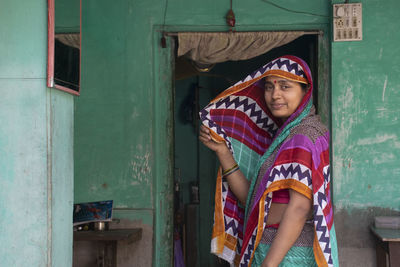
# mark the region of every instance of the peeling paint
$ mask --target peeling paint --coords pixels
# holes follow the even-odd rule
[[[347,109],[354,105],[353,99],[354,95],[352,86],[348,86],[346,91],[344,95],[339,98],[339,101],[341,101],[344,109]]]
[[[136,119],[140,116],[140,115],[136,108],[133,108],[132,114],[131,115],[131,119],[135,120]]]
[[[353,100],[354,95],[352,89],[352,87],[348,87],[345,93],[345,94],[340,97],[339,98],[339,102],[342,103],[342,109],[340,121],[339,126],[340,124],[340,129],[339,129],[334,133],[336,133],[335,144],[338,148],[342,148],[345,144],[346,139],[348,138],[351,132],[352,127],[355,121],[353,117],[355,115],[348,115],[347,110],[353,106],[354,106],[356,101]],[[336,143],[339,141],[341,143]],[[339,119],[337,116],[337,120]]]
[[[151,179],[150,172],[151,171],[149,159],[150,159],[150,153],[146,153],[145,155],[135,155],[130,163],[130,167],[132,170],[132,178],[135,180],[131,182],[131,185],[136,185],[135,183],[139,184],[143,184],[144,183],[149,185],[151,183]]]
[[[363,203],[352,202],[351,204],[348,202],[337,202],[335,205],[336,209],[339,210],[346,210],[351,211],[354,209],[365,209],[363,208],[374,206],[375,203],[372,201],[366,201]],[[351,194],[349,194],[349,197],[351,197]]]
[[[366,74],[361,75],[358,71],[364,71],[356,61],[349,61],[345,58],[338,62],[340,69],[334,79],[334,86],[332,118],[332,163],[334,201],[337,209],[365,209],[371,206],[377,206],[395,208],[400,203],[400,198],[393,187],[397,177],[400,173],[400,168],[397,163],[399,156],[396,149],[400,148],[400,142],[398,132],[398,110],[395,95],[391,87],[392,79],[389,81],[390,72],[383,71],[375,75]],[[355,73],[360,74],[360,78],[354,77]]]
[[[373,164],[377,165],[379,164],[383,164],[394,161],[396,160],[396,156],[392,153],[383,153],[378,157],[374,157],[373,160]]]
[[[98,189],[97,185],[93,185],[90,187],[90,191],[92,192],[96,192]]]
[[[352,149],[347,143],[352,130],[353,126],[357,120],[355,117],[358,114],[351,113],[349,114],[348,110],[355,105],[358,105],[357,100],[354,100],[354,95],[352,86],[348,86],[346,92],[338,98],[338,103],[341,103],[342,107],[340,108],[341,112],[335,119],[336,123],[339,127],[338,129],[334,129],[334,135],[333,158],[333,171],[335,179],[335,187],[338,192],[340,192],[344,176],[345,178],[344,171],[345,167],[351,166],[350,159],[347,155],[346,150],[350,151]]]
[[[378,134],[374,137],[360,139],[357,141],[357,145],[371,145],[383,143],[389,141],[393,141],[393,142],[396,146],[400,145],[400,143],[396,140],[398,139],[396,135],[394,134],[384,134],[380,135]]]
[[[388,79],[387,75],[386,77],[385,75],[384,87],[383,85],[382,96],[382,102],[386,101],[385,100],[385,93],[387,85]]]
[[[377,118],[386,118],[388,113],[388,111],[386,107],[378,107],[380,108],[376,108],[376,114]]]

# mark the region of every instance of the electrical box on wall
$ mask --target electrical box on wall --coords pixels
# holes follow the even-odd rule
[[[352,3],[350,4],[333,4],[333,41],[358,41],[362,40],[362,3]]]

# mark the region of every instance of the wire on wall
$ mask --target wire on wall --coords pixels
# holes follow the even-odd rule
[[[168,6],[168,0],[165,0],[165,6],[163,19],[162,30],[163,34],[162,32],[161,45],[162,48],[166,48],[167,47],[165,35],[165,24],[167,12]]]
[[[260,0],[262,1],[273,6],[286,11],[289,12],[293,13],[309,15],[313,16],[324,17],[329,17],[327,18],[331,17],[329,16],[318,14],[302,11],[298,11],[286,8],[279,5],[268,0]]]

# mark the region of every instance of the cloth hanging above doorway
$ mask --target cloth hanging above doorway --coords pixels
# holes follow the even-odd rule
[[[55,38],[64,44],[75,48],[80,49],[80,34],[78,33],[64,33],[60,34],[55,34]]]
[[[278,47],[288,43],[305,34],[303,31],[283,31],[281,32],[218,32],[214,33],[194,32],[182,32],[178,33],[178,57],[183,55],[196,62],[202,64],[213,64],[228,61],[246,60],[258,56],[267,52],[276,47]]]

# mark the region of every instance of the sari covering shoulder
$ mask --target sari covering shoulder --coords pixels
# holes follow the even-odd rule
[[[213,141],[226,142],[241,170],[251,183],[245,208],[241,205],[230,189],[226,180],[221,174],[221,168],[218,172],[216,184],[214,222],[211,245],[211,252],[235,266],[251,266],[252,261],[266,224],[273,191],[284,189],[293,189],[311,199],[313,203],[314,237],[313,250],[317,266],[338,266],[336,239],[333,218],[333,208],[330,192],[331,185],[329,151],[329,131],[319,120],[312,103],[312,94],[313,88],[310,70],[304,61],[294,56],[285,56],[273,60],[223,92],[200,111],[201,123],[211,130]],[[264,78],[269,75],[280,76],[297,82],[309,84],[309,89],[295,112],[282,124],[273,116],[266,106],[264,98]]]

